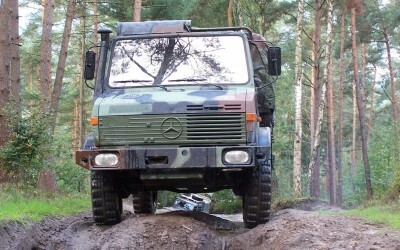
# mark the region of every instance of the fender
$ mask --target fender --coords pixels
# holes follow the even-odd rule
[[[94,133],[92,132],[88,134],[83,145],[83,150],[89,150],[95,147],[95,142]]]
[[[257,145],[257,149],[256,153],[258,158],[262,160],[272,160],[272,147],[271,132],[271,128],[269,127],[258,127],[256,136],[257,142],[256,140]]]
[[[257,146],[260,147],[264,147],[271,148],[271,128],[269,127],[258,127],[257,134]]]

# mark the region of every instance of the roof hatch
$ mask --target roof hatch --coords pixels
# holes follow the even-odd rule
[[[188,32],[191,26],[191,20],[169,20],[167,21],[156,21],[134,22],[124,22],[118,24],[117,32],[117,36],[125,36],[145,34],[151,34],[174,33],[179,33]]]

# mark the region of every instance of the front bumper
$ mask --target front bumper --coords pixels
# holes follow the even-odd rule
[[[108,149],[101,149],[81,150],[77,151],[75,156],[77,164],[89,170],[117,170],[136,169],[138,170],[145,169],[200,168],[234,168],[255,167],[255,157],[260,155],[258,152],[264,151],[262,155],[269,155],[265,152],[265,148],[249,147],[225,147],[190,147],[168,148],[130,148]],[[240,164],[227,164],[223,159],[224,153],[230,150],[246,150],[249,155],[249,159],[246,163]],[[115,154],[118,158],[118,163],[112,166],[100,166],[96,164],[94,159],[97,155],[106,153]]]

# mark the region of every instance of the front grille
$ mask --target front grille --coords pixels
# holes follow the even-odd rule
[[[186,106],[186,110],[189,112],[192,111],[212,111],[219,110],[232,111],[239,112],[244,111],[244,110],[241,104],[234,104],[216,105],[202,105],[190,104]]]
[[[189,145],[236,145],[246,143],[245,113],[207,113],[205,114],[180,114],[148,115],[124,116],[115,116],[99,117],[99,141],[101,146],[110,145],[117,146],[158,145],[178,145],[182,146]]]
[[[220,115],[216,116],[210,115],[201,115],[197,114],[195,115],[187,115],[187,140],[226,140],[224,139],[231,140],[237,139],[240,140],[244,134],[243,135],[244,122],[241,118],[241,114]]]

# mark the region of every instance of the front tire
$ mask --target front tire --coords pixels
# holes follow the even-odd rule
[[[132,194],[133,199],[133,203],[134,213],[137,214],[155,214],[156,210],[157,202],[157,191],[139,191],[137,192]]]
[[[269,221],[270,216],[271,200],[271,167],[269,161],[259,162],[259,163],[255,170],[251,175],[247,189],[243,198],[243,216],[244,224],[246,228],[253,228],[260,224],[263,224]]]
[[[122,200],[114,184],[114,180],[110,172],[102,171],[92,171],[91,174],[92,205],[93,215],[94,221],[96,225],[113,225],[119,223],[121,219],[122,208],[121,203]]]

